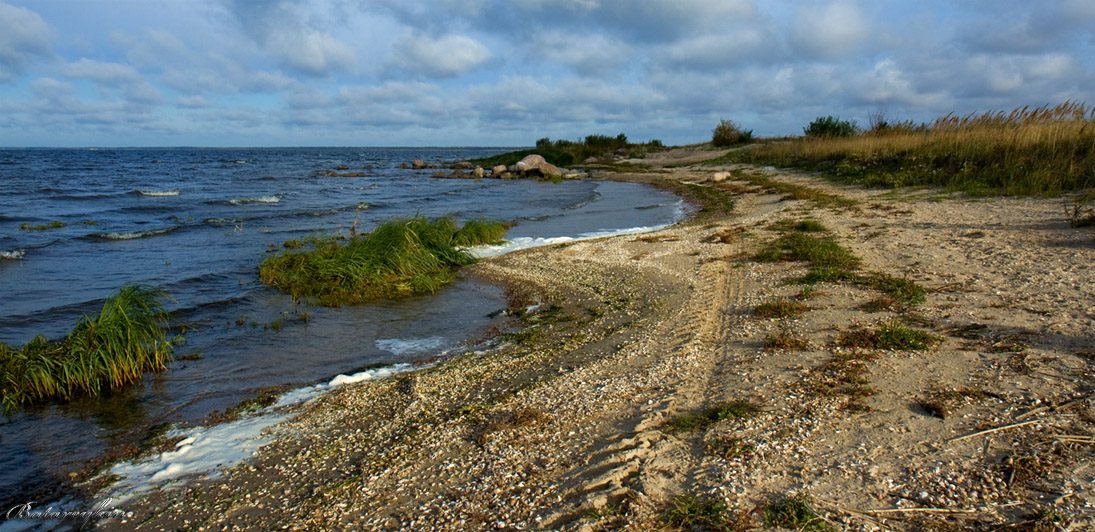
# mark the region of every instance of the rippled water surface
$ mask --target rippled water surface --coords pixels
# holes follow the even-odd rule
[[[0,421],[0,503],[22,501],[78,468],[108,446],[131,438],[156,422],[194,422],[270,387],[294,387],[370,365],[422,360],[454,348],[491,326],[491,313],[504,307],[501,288],[466,278],[434,295],[335,309],[302,306],[257,282],[257,265],[286,241],[320,233],[367,231],[378,221],[393,216],[487,217],[518,222],[508,237],[526,240],[670,224],[681,215],[681,202],[670,194],[637,184],[579,181],[556,184],[526,181],[432,179],[427,173],[397,168],[412,159],[439,161],[491,155],[506,150],[477,148],[415,149],[314,148],[290,149],[58,149],[0,150],[0,341],[17,346],[40,334],[50,338],[63,337],[83,314],[96,311],[106,296],[126,282],[149,283],[170,293],[172,313],[188,326],[187,343],[176,354],[198,355],[146,380],[144,385],[101,399],[36,407]],[[342,167],[339,173],[364,172],[366,177],[326,177],[322,173]]]

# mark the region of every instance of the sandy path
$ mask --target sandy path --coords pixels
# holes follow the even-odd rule
[[[524,318],[525,330],[494,351],[464,355],[437,367],[382,381],[344,387],[307,406],[252,463],[233,469],[215,481],[201,481],[133,503],[129,521],[102,523],[103,529],[361,529],[476,530],[483,529],[648,530],[664,526],[661,514],[680,495],[716,497],[745,513],[802,491],[814,498],[813,507],[838,529],[920,530],[929,525],[959,530],[1026,521],[1042,510],[1054,510],[1079,525],[1091,523],[1094,446],[1079,439],[1095,433],[1090,401],[1095,353],[1095,249],[1090,232],[1068,228],[1058,199],[949,199],[928,191],[896,194],[835,187],[813,177],[768,173],[766,177],[854,199],[856,207],[829,210],[758,186],[744,178],[711,185],[739,194],[733,216],[674,227],[651,235],[617,237],[524,251],[478,264],[470,272],[512,285],[516,309],[537,301],[541,307]],[[784,281],[805,271],[799,263],[757,263],[754,250],[778,237],[770,225],[779,219],[817,219],[866,263],[863,269],[907,277],[931,289],[926,302],[908,310],[865,311],[859,307],[879,294],[850,284],[818,284],[804,316],[786,321],[758,319],[751,311],[757,303],[799,295],[803,288]],[[874,392],[853,405],[850,395],[817,393],[832,371],[831,360],[849,350],[832,344],[840,333],[895,316],[946,339],[929,352],[880,351],[862,372]],[[669,420],[735,399],[753,401],[763,412],[689,432],[670,430]],[[804,351],[765,350],[766,336],[791,329],[811,342]],[[691,167],[656,176],[703,182],[715,169]],[[708,451],[734,439],[750,443],[749,452],[727,458]],[[951,402],[945,420],[932,415],[923,405],[942,396]],[[959,441],[953,438],[1025,421],[1029,424]]]

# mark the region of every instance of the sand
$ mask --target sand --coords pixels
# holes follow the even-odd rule
[[[669,530],[663,513],[682,495],[721,501],[738,512],[737,524],[762,527],[765,507],[804,493],[818,516],[836,530],[962,530],[1057,521],[1076,530],[1095,525],[1092,385],[1095,381],[1095,234],[1068,226],[1062,199],[969,198],[928,189],[891,191],[835,186],[815,176],[743,167],[701,166],[698,152],[673,154],[668,170],[611,177],[641,181],[675,180],[702,183],[736,195],[732,215],[685,223],[646,235],[627,235],[526,250],[483,261],[465,271],[509,286],[515,316],[516,329],[492,349],[462,355],[424,370],[342,387],[300,408],[296,417],[274,429],[275,440],[254,458],[213,480],[197,479],[126,502],[127,519],[100,522],[102,530],[216,529],[363,530]],[[906,277],[930,289],[925,302],[906,309],[862,310],[879,292],[851,284],[819,284],[803,299],[803,287],[786,281],[807,271],[801,262],[761,263],[752,258],[757,249],[777,238],[774,221],[814,218],[864,261],[861,270]],[[929,351],[862,350],[835,345],[842,333],[894,318],[943,339]],[[673,420],[730,401],[749,401],[760,412],[689,431],[674,430]],[[854,199],[852,207],[824,208],[753,184],[750,174]],[[763,302],[800,298],[810,309],[799,317],[782,320],[757,318],[752,309]],[[765,349],[766,338],[784,332],[809,341],[802,351]],[[729,180],[706,184],[712,174],[728,169],[740,172]],[[861,393],[848,393],[853,376]]]

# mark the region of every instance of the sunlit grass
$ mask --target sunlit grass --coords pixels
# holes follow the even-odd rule
[[[498,242],[505,233],[506,225],[500,222],[472,219],[459,228],[451,217],[432,218],[391,218],[378,224],[373,232],[344,240],[334,237],[314,239],[309,242],[313,249],[301,251],[287,251],[265,260],[260,266],[260,280],[291,294],[295,299],[310,298],[322,305],[331,306],[361,303],[377,299],[435,292],[453,280],[455,268],[476,262],[464,247]]]
[[[893,187],[920,185],[938,186],[977,194],[1042,195],[1095,187],[1095,110],[1080,102],[1066,102],[1054,107],[1020,108],[1007,113],[1001,111],[960,117],[948,115],[930,124],[902,124],[869,130],[859,135],[843,138],[808,137],[787,142],[775,142],[732,153],[728,157],[738,161],[822,170],[832,176],[858,184]]]

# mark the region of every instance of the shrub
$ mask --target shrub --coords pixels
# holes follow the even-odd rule
[[[849,137],[856,135],[859,131],[858,126],[854,120],[840,120],[839,118],[831,116],[819,117],[810,123],[808,127],[804,128],[804,134],[808,137],[832,138]]]
[[[753,138],[752,130],[742,130],[738,125],[731,121],[723,119],[713,130],[712,139],[712,145],[716,147],[724,147],[751,142]]]

